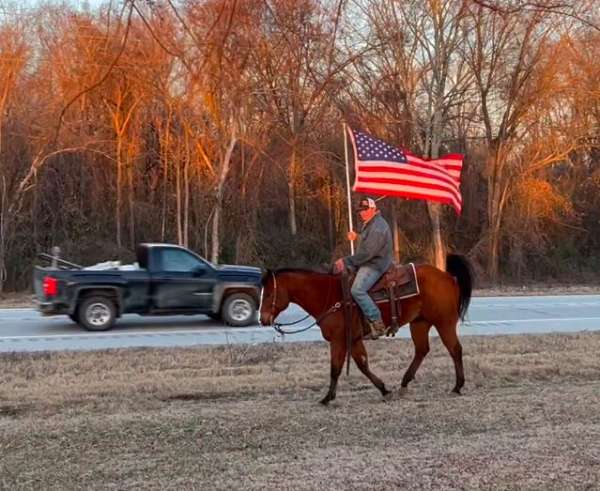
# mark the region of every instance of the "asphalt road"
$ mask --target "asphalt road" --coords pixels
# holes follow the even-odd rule
[[[322,340],[319,329],[314,327],[303,333],[281,337],[271,328],[257,326],[244,328],[223,327],[205,316],[147,317],[128,315],[119,320],[113,330],[102,333],[90,333],[73,324],[66,316],[52,317],[42,317],[34,309],[0,309],[0,352],[59,350],[89,350],[130,347],[171,347],[247,343],[310,341]],[[570,295],[563,296],[507,297],[479,297],[473,299],[467,319],[459,328],[459,335],[540,334],[554,332],[600,331],[600,295]],[[306,314],[298,307],[293,305],[280,315],[280,322],[289,322],[301,318]],[[403,327],[398,334],[403,337],[409,337],[409,330]],[[308,325],[312,321],[306,320],[294,328]]]

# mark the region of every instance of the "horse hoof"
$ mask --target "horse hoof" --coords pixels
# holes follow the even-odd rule
[[[454,388],[451,392],[452,395],[456,396],[460,396],[462,395],[460,391],[460,389],[458,389]]]
[[[382,395],[383,401],[386,402],[392,401],[393,397],[393,392],[389,391],[387,393]]]
[[[408,388],[406,387],[400,387],[399,391],[399,395],[402,396],[407,394],[408,390]]]
[[[328,406],[328,405],[330,401],[330,399],[328,399],[327,397],[319,401],[319,405],[320,404],[324,406]]]

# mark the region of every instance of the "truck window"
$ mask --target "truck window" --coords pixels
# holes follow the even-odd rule
[[[189,272],[199,268],[205,267],[205,265],[192,255],[185,251],[174,249],[167,249],[162,251],[161,257],[162,259],[162,270],[168,272]]]

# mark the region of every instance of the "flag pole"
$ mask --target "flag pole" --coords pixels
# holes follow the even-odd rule
[[[349,231],[353,231],[352,210],[350,188],[350,180],[348,156],[347,133],[347,127],[346,122],[342,123],[343,127],[344,139],[344,151],[345,157],[346,177],[347,199],[348,212],[349,226]],[[350,240],[350,246],[351,254],[354,254],[354,242]]]

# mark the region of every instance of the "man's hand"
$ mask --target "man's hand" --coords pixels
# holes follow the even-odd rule
[[[341,259],[336,260],[333,266],[333,271],[336,275],[337,274],[341,273],[344,269],[345,265],[343,259],[339,258]]]
[[[354,241],[357,239],[358,235],[355,231],[352,230],[347,233],[347,237],[349,241]]]

